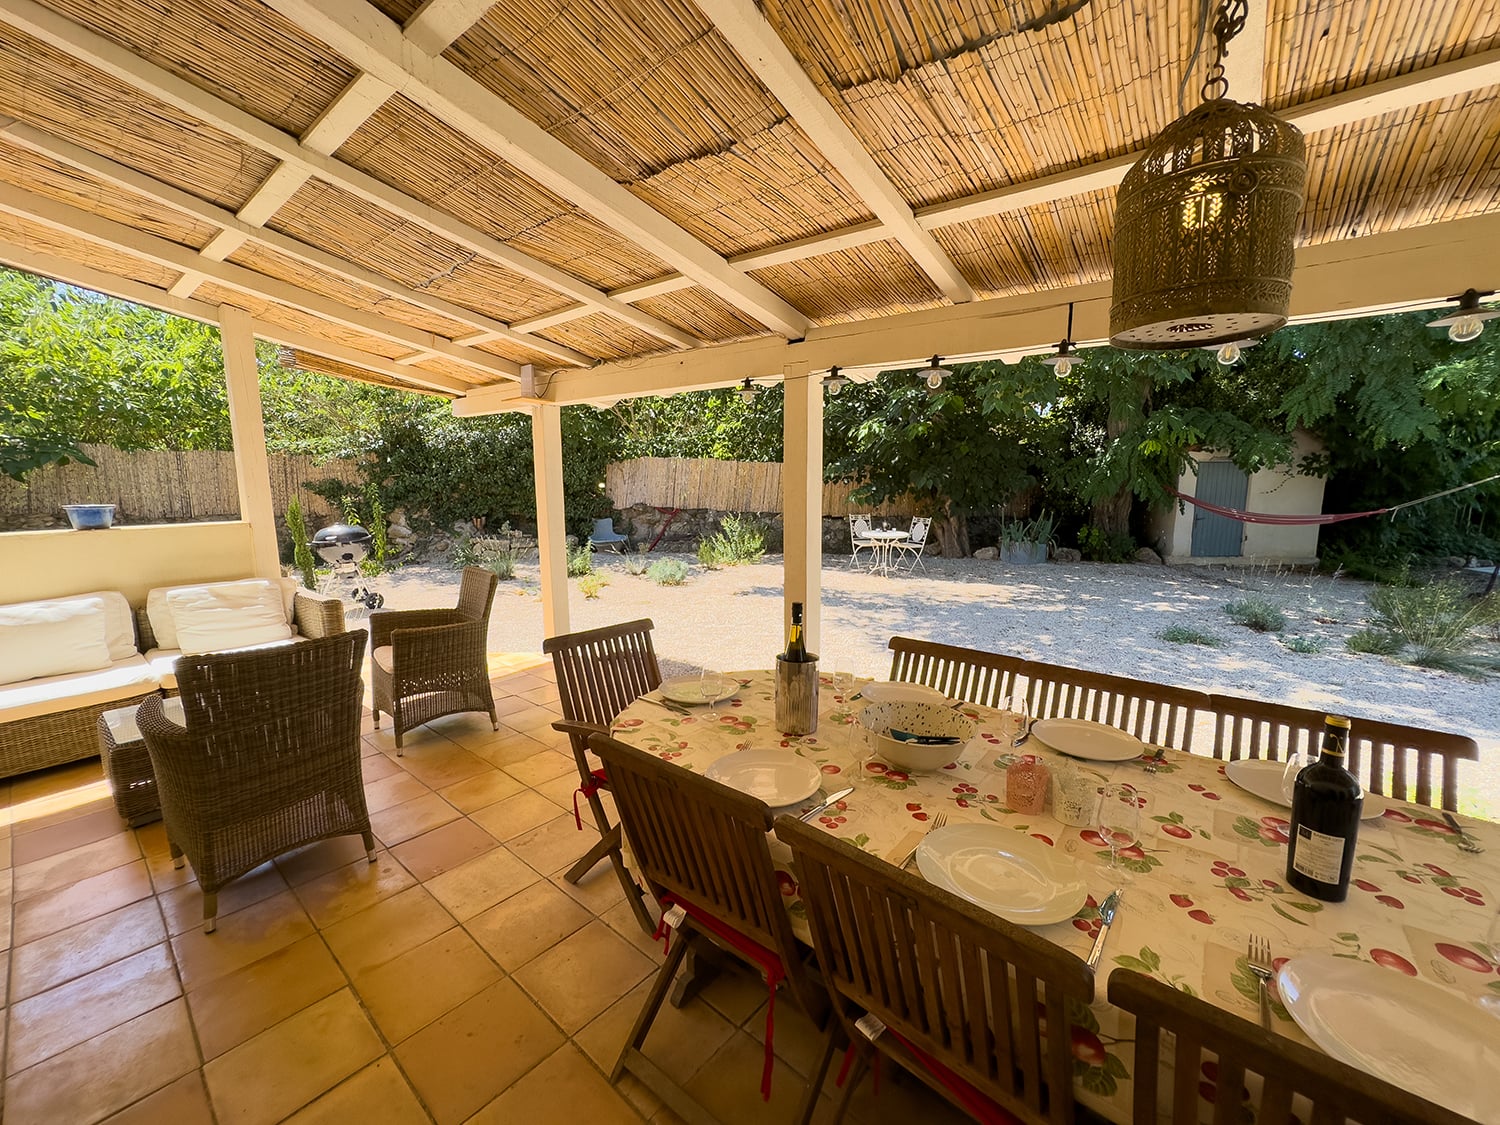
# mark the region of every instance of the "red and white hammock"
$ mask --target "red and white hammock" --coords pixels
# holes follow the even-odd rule
[[[1360,512],[1305,515],[1291,515],[1257,512],[1229,508],[1213,504],[1170,488],[1166,490],[1169,494],[1202,510],[1236,521],[1246,523],[1291,526],[1329,524],[1390,513],[1500,479],[1500,473],[1489,477],[1396,505]]]

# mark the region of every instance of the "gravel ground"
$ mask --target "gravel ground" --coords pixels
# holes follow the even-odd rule
[[[1481,682],[1345,650],[1343,640],[1363,624],[1368,584],[1347,579],[1238,569],[1091,564],[1008,566],[990,561],[927,558],[925,571],[886,578],[846,567],[846,557],[829,556],[824,568],[822,659],[873,677],[888,674],[887,639],[897,633],[1104,672],[1468,733],[1480,742],[1481,762],[1464,770],[1464,808],[1500,819],[1500,679]],[[587,600],[571,585],[572,628],[581,629],[642,617],[653,618],[657,652],[669,669],[704,664],[727,670],[768,666],[782,646],[780,556],[768,556],[765,562],[706,573],[685,555],[693,571],[683,587],[662,587],[626,572],[622,558],[600,554],[596,566],[609,582],[597,600]],[[536,565],[521,565],[516,580],[499,584],[490,634],[491,651],[539,651],[543,635]],[[458,575],[445,567],[419,564],[376,581],[391,608],[452,604]],[[1324,643],[1321,653],[1293,653],[1275,637],[1236,626],[1223,612],[1224,603],[1249,593],[1263,595],[1280,606],[1290,622],[1286,635],[1316,638]],[[1186,625],[1220,637],[1221,647],[1168,643],[1156,635],[1171,625]]]

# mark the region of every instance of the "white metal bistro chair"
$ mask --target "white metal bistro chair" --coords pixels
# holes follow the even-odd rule
[[[923,556],[927,536],[931,521],[931,517],[914,517],[911,523],[908,539],[895,542],[894,548],[902,553],[903,558],[909,553],[913,559],[907,569],[913,572],[919,564],[925,570],[925,563]]]
[[[874,553],[879,545],[876,540],[869,537],[872,527],[872,514],[850,514],[848,518],[850,527],[852,550],[849,567],[853,569],[861,550],[868,550]]]

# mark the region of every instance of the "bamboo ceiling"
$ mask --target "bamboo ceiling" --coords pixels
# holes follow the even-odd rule
[[[738,11],[721,0],[507,0],[455,27],[416,0],[329,0],[361,26],[387,22],[407,61],[430,49],[442,58],[397,77],[325,30],[322,39],[291,0],[3,0],[0,9],[0,232],[10,265],[66,260],[205,308],[230,302],[298,337],[307,365],[350,376],[366,353],[373,381],[398,385],[409,371],[446,395],[519,377],[522,363],[550,370],[623,360],[811,327],[867,321],[951,304],[955,279],[978,299],[1037,294],[1109,279],[1115,188],[1093,181],[946,217],[946,208],[1137,152],[1197,98],[1208,56],[1188,72],[1197,0],[744,0]],[[1309,180],[1299,239],[1314,245],[1500,212],[1500,91],[1489,77],[1353,112],[1308,136]],[[1500,52],[1500,6],[1489,0],[1394,4],[1386,0],[1251,0],[1252,19],[1264,22],[1263,102],[1283,112],[1325,108],[1341,96]],[[723,12],[774,36],[811,97],[789,97],[772,60],[739,46]],[[523,155],[511,150],[503,115],[514,110],[541,131]]]

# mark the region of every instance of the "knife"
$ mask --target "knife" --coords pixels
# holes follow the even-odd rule
[[[837,791],[829,796],[822,802],[800,815],[799,819],[805,822],[840,801],[851,795],[855,788],[851,786]]]
[[[1087,966],[1092,969],[1096,967],[1102,953],[1103,946],[1119,906],[1122,892],[1119,888],[1109,894],[1099,908],[1099,914],[1101,925],[1087,959]]]

